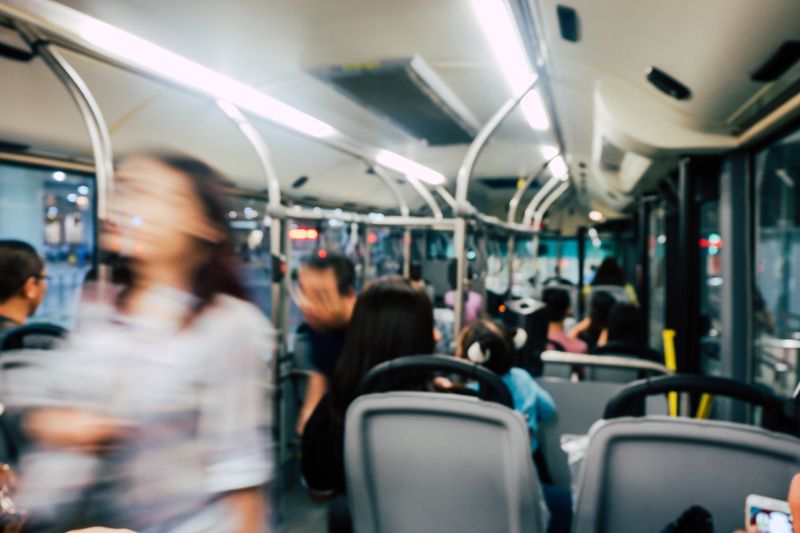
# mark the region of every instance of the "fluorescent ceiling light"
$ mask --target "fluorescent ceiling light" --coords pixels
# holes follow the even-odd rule
[[[66,173],[62,171],[54,171],[51,176],[55,181],[62,182],[66,179]]]
[[[531,84],[536,75],[532,69],[516,25],[510,12],[504,0],[471,0],[479,23],[503,75],[513,94],[517,94]],[[520,105],[522,111],[526,119],[532,128],[536,130],[546,130],[549,126],[549,120],[540,95],[537,90],[532,90],[523,100]]]
[[[217,99],[228,101],[240,109],[248,111],[260,117],[314,137],[323,138],[335,134],[336,130],[330,125],[277,100],[248,85],[210,69],[131,34],[97,20],[87,17],[81,19],[81,28],[77,33],[90,43],[146,70],[152,71],[164,78],[192,88]]]
[[[560,155],[551,160],[549,168],[553,175],[554,176],[560,179],[565,180],[567,179],[569,172],[568,168],[563,157]]]
[[[601,222],[605,219],[605,215],[601,212],[596,210],[591,210],[588,214],[588,218],[593,221],[597,222]]]
[[[534,89],[528,93],[521,102],[520,106],[523,113],[530,126],[536,130],[547,130],[550,125],[547,113],[543,102],[541,96],[538,91]]]
[[[558,155],[559,151],[557,147],[550,145],[543,145],[539,148],[545,160],[548,161],[557,155]]]
[[[427,167],[388,150],[380,150],[376,156],[377,163],[404,174],[410,178],[415,178],[425,182],[431,185],[442,185],[446,183],[446,179],[444,175]]]

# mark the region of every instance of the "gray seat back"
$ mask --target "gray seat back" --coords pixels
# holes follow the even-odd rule
[[[565,434],[576,435],[585,435],[596,421],[602,418],[606,403],[620,390],[626,385],[622,384],[597,382],[573,382],[551,378],[536,380],[552,397],[556,406],[556,416],[552,419],[541,423],[539,429],[539,439],[542,451],[555,485],[568,490],[571,485],[571,476],[567,456],[561,449],[561,436]]]
[[[694,504],[709,510],[714,519],[715,531],[732,531],[743,527],[745,498],[751,493],[785,500],[791,479],[800,469],[800,440],[754,427],[721,422],[659,417],[643,417],[602,421],[593,427],[578,490],[573,533],[639,533],[643,531],[660,531]]]
[[[519,413],[499,405],[464,396],[418,392],[392,392],[358,397],[347,411],[345,430],[345,459],[349,504],[356,533],[442,532],[541,532],[542,512],[539,506],[539,484],[532,464],[527,426]]]

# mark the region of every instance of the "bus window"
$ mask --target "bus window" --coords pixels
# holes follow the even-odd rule
[[[800,182],[800,130],[756,154],[755,162],[756,192],[754,286],[752,301],[755,364],[754,373],[755,381],[769,386],[781,394],[790,394],[797,381],[797,362],[800,346],[800,246]]]
[[[43,302],[32,320],[53,323],[69,328],[73,326],[80,292],[86,274],[92,266],[95,250],[94,179],[88,174],[64,171],[57,169],[37,168],[0,164],[0,239],[17,239],[30,243],[39,251],[46,261],[48,276],[48,289]]]

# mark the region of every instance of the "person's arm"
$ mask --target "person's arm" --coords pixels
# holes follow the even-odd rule
[[[589,328],[591,322],[589,317],[582,320],[577,324],[569,331],[568,335],[573,338],[578,338],[579,335],[584,332]]]
[[[322,397],[327,393],[327,378],[321,373],[316,371],[312,371],[308,378],[307,383],[305,397],[303,404],[300,411],[296,425],[296,430],[297,434],[302,436],[305,426]]]
[[[548,420],[554,417],[556,413],[556,405],[551,395],[532,378],[534,391],[536,396],[535,405],[537,420],[542,421]]]
[[[262,490],[256,488],[233,491],[225,497],[225,502],[233,508],[233,514],[241,519],[237,528],[233,530],[236,533],[265,533],[267,530],[266,526],[268,522],[266,518],[268,515],[265,496]]]
[[[217,495],[230,510],[231,532],[261,533],[267,530],[267,502],[264,496],[264,488],[271,478],[274,466],[269,428],[272,424],[271,366],[266,363],[273,352],[273,334],[270,326],[254,308],[253,313],[243,312],[234,318],[235,323],[220,325],[220,341],[226,348],[222,355],[208,361],[202,401],[199,437],[205,449],[205,471],[204,488],[210,495]]]

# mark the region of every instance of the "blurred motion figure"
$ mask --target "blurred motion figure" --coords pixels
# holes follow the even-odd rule
[[[107,300],[83,304],[81,321],[66,348],[37,369],[39,382],[29,376],[31,386],[10,399],[13,408],[23,410],[27,434],[35,444],[22,460],[19,504],[30,510],[36,531],[64,531],[70,527],[95,526],[129,528],[140,533],[170,531],[258,532],[267,530],[267,503],[262,487],[272,476],[268,436],[268,361],[272,348],[271,327],[259,310],[247,302],[237,276],[221,188],[224,179],[204,163],[183,155],[148,153],[126,158],[119,168],[114,197],[115,229],[104,236],[104,246],[128,258],[128,283]]]

